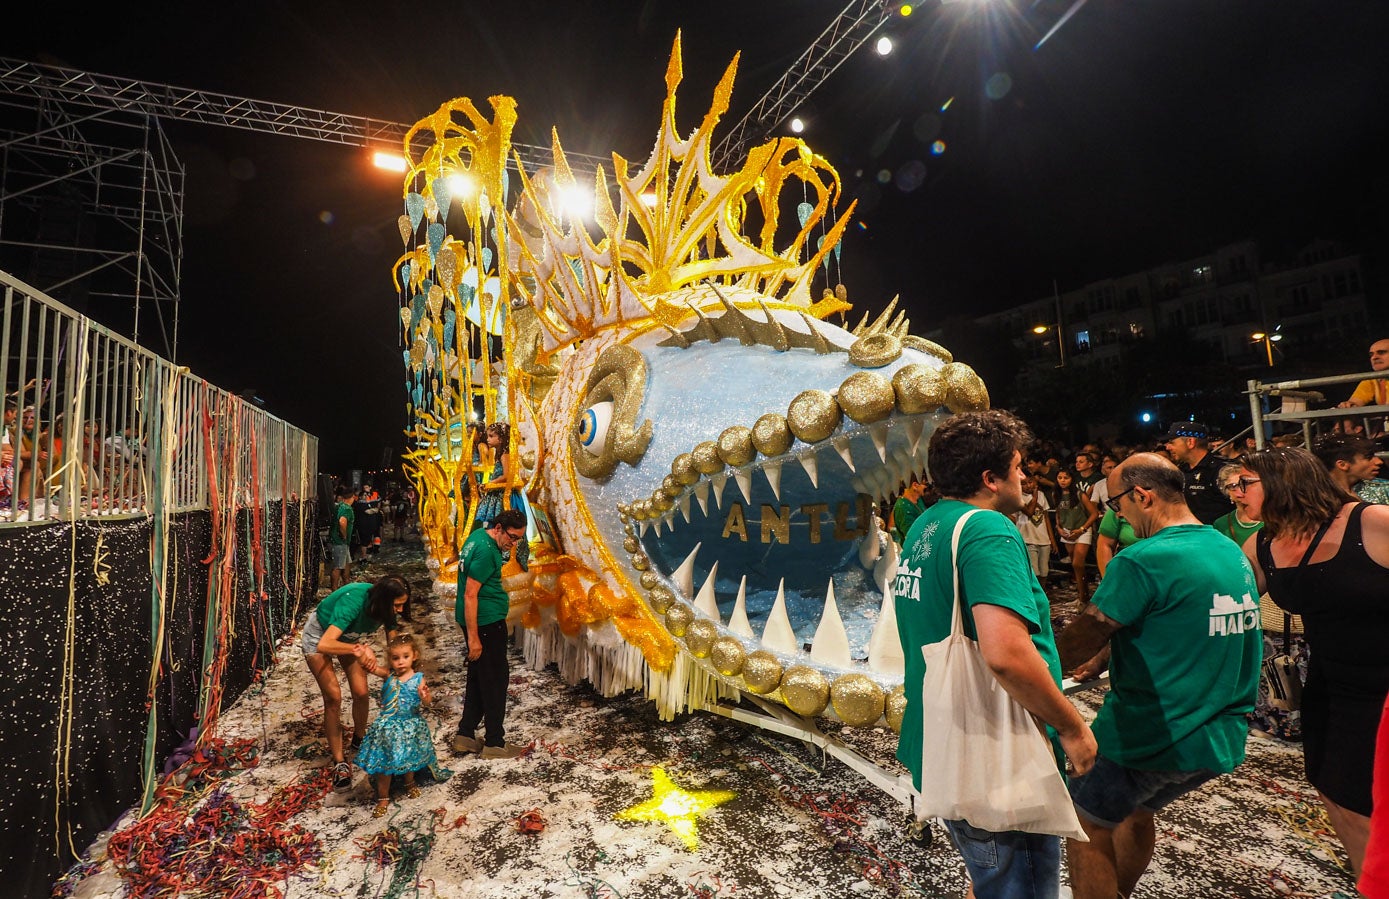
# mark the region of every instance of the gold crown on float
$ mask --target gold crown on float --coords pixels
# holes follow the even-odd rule
[[[740,170],[724,176],[713,173],[709,156],[712,133],[728,106],[738,60],[736,54],[714,91],[712,106],[688,140],[679,139],[675,119],[675,95],[683,76],[680,36],[677,32],[668,65],[662,123],[652,153],[640,170],[630,175],[628,161],[615,152],[612,158],[619,199],[614,209],[604,168],[599,165],[594,182],[594,217],[602,236],[596,245],[585,228],[556,208],[557,192],[574,192],[578,186],[556,133],[552,131],[553,171],[528,177],[517,158],[523,192],[514,213],[509,213],[517,291],[533,306],[541,325],[544,355],[612,327],[639,327],[648,322],[672,327],[690,315],[696,300],[675,293],[707,280],[753,291],[774,301],[769,306],[791,308],[822,318],[850,307],[830,293],[817,303],[810,295],[812,278],[843,235],[854,205],[828,229],[812,256],[801,260],[810,238],[842,191],[837,171],[798,138],[779,137],[752,149]],[[814,203],[791,243],[779,252],[775,247],[782,190],[794,179],[814,193]],[[755,204],[762,222],[755,242],[742,234],[750,204]],[[702,292],[701,301],[715,300]]]

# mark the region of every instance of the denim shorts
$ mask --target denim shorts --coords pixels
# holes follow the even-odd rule
[[[346,544],[329,544],[330,556],[330,569],[335,570],[347,568],[350,563],[350,547]]]
[[[301,649],[304,655],[316,654],[318,651],[317,647],[325,632],[325,627],[320,623],[316,610],[308,616],[303,629],[301,641]],[[339,641],[346,643],[357,643],[362,639],[360,634],[351,632],[338,635]],[[348,662],[352,661],[351,657],[346,657],[343,661]]]
[[[965,863],[977,899],[1057,899],[1059,893],[1060,839],[1054,835],[1024,833],[1016,831],[996,833],[974,827],[962,820],[946,820],[945,826]]]
[[[1193,771],[1152,771],[1127,768],[1099,754],[1093,767],[1087,774],[1069,779],[1069,790],[1078,813],[1089,821],[1110,829],[1115,828],[1139,808],[1152,814],[1180,797],[1219,775],[1207,769]]]

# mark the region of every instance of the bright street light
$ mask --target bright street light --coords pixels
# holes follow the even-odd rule
[[[796,134],[800,134],[804,132],[805,128],[805,122],[798,116],[792,118],[790,122],[790,130]]]
[[[881,36],[877,41],[875,45],[875,49],[878,54],[885,57],[889,55],[893,49],[893,43],[890,37],[886,36]]]

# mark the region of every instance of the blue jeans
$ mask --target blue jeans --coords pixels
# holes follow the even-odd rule
[[[945,825],[966,866],[977,899],[1057,899],[1059,893],[1060,839],[1054,835],[1025,833],[1016,831],[996,833],[973,827],[963,820],[946,820]]]

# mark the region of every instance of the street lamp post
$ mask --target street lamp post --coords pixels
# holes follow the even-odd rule
[[[1262,343],[1266,353],[1267,363],[1270,368],[1274,367],[1273,344],[1281,340],[1283,335],[1279,331],[1282,325],[1278,325],[1272,332],[1262,331],[1256,332],[1251,335],[1252,341],[1256,343]]]

